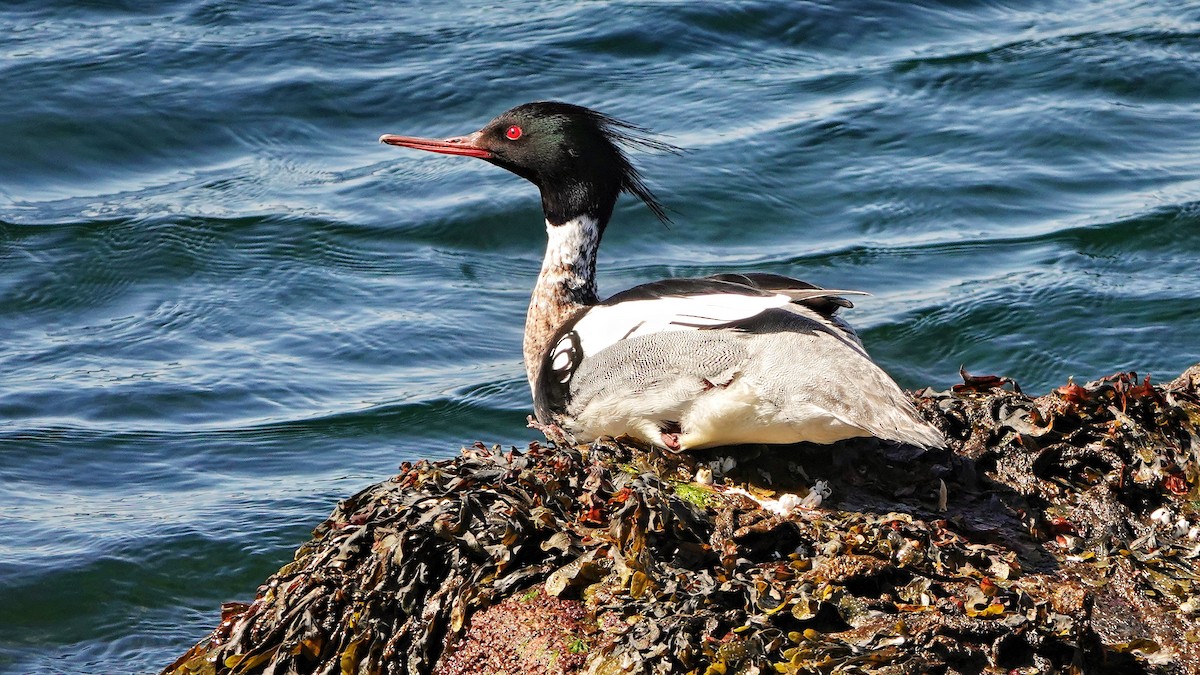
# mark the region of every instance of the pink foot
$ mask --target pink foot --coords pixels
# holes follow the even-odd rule
[[[678,433],[667,433],[663,432],[661,436],[662,441],[667,448],[675,452],[679,452],[681,448]]]

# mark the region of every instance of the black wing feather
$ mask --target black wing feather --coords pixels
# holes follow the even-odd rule
[[[614,305],[622,302],[718,293],[729,293],[758,297],[767,296],[791,289],[809,289],[822,290],[819,286],[786,276],[767,273],[724,273],[700,278],[684,278],[668,279],[642,284],[616,294],[603,301],[602,305]],[[832,318],[838,309],[854,307],[850,301],[834,295],[801,299],[793,301],[814,311],[824,318]]]

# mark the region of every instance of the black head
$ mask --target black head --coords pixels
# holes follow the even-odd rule
[[[641,199],[661,221],[669,221],[663,208],[646,186],[638,170],[630,163],[623,149],[629,147],[666,151],[678,151],[673,146],[651,138],[644,129],[581,106],[558,102],[536,102],[520,105],[505,112],[471,135],[440,140],[387,135],[379,139],[384,143],[428,151],[477,157],[502,167],[536,184],[541,192],[543,208],[548,222],[559,224],[579,215],[591,215],[602,223],[607,222],[619,193],[627,192]]]

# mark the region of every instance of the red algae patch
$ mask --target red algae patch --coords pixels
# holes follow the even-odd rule
[[[434,671],[434,675],[474,675],[480,673],[495,675],[562,675],[578,672],[594,650],[603,649],[610,640],[589,620],[582,601],[556,598],[536,589],[507,599],[473,616],[460,638],[451,646]]]

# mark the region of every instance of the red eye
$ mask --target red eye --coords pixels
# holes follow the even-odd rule
[[[505,136],[510,140],[515,140],[519,139],[522,135],[522,128],[516,125],[511,125],[506,131]]]

